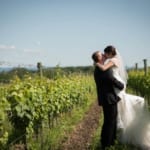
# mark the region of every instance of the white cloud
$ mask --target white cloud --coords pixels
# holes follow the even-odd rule
[[[0,45],[0,50],[10,50],[15,49],[17,48],[13,45]]]
[[[31,49],[26,48],[22,50],[26,53],[39,53],[40,51],[41,50]]]

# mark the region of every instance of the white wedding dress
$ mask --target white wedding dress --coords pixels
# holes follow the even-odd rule
[[[145,150],[150,150],[150,113],[147,109],[145,103],[144,98],[126,93],[125,88],[121,91],[120,91],[117,89],[114,90],[121,99],[118,103],[118,120],[117,127],[120,132],[119,133],[119,141],[126,144],[132,144]],[[113,70],[113,74],[115,78],[124,83],[119,74],[118,66],[117,68],[118,62],[116,58],[112,58],[108,60],[112,61],[115,65],[112,69]]]

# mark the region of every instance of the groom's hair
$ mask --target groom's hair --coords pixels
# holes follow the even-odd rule
[[[116,48],[114,46],[110,45],[108,46],[104,49],[104,52],[108,54],[112,54],[114,57],[116,54]]]
[[[97,51],[92,54],[92,58],[94,62],[98,62],[98,58],[97,53],[98,55],[99,51]]]

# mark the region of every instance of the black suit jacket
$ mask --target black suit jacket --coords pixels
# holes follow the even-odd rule
[[[105,71],[100,70],[98,67],[95,67],[94,73],[94,77],[96,85],[97,91],[98,101],[99,105],[116,104],[120,99],[116,94],[114,90],[114,86],[115,87],[121,90],[124,88],[124,85],[113,77],[112,69],[109,69]]]

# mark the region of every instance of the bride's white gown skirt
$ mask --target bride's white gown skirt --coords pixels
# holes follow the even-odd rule
[[[129,94],[128,94],[123,91],[118,95],[120,96],[122,100],[118,102],[118,123],[117,125],[121,132],[119,132],[119,140],[123,143],[132,144],[142,148],[143,149],[150,150],[150,112],[146,109],[144,101],[144,98],[137,96]]]

